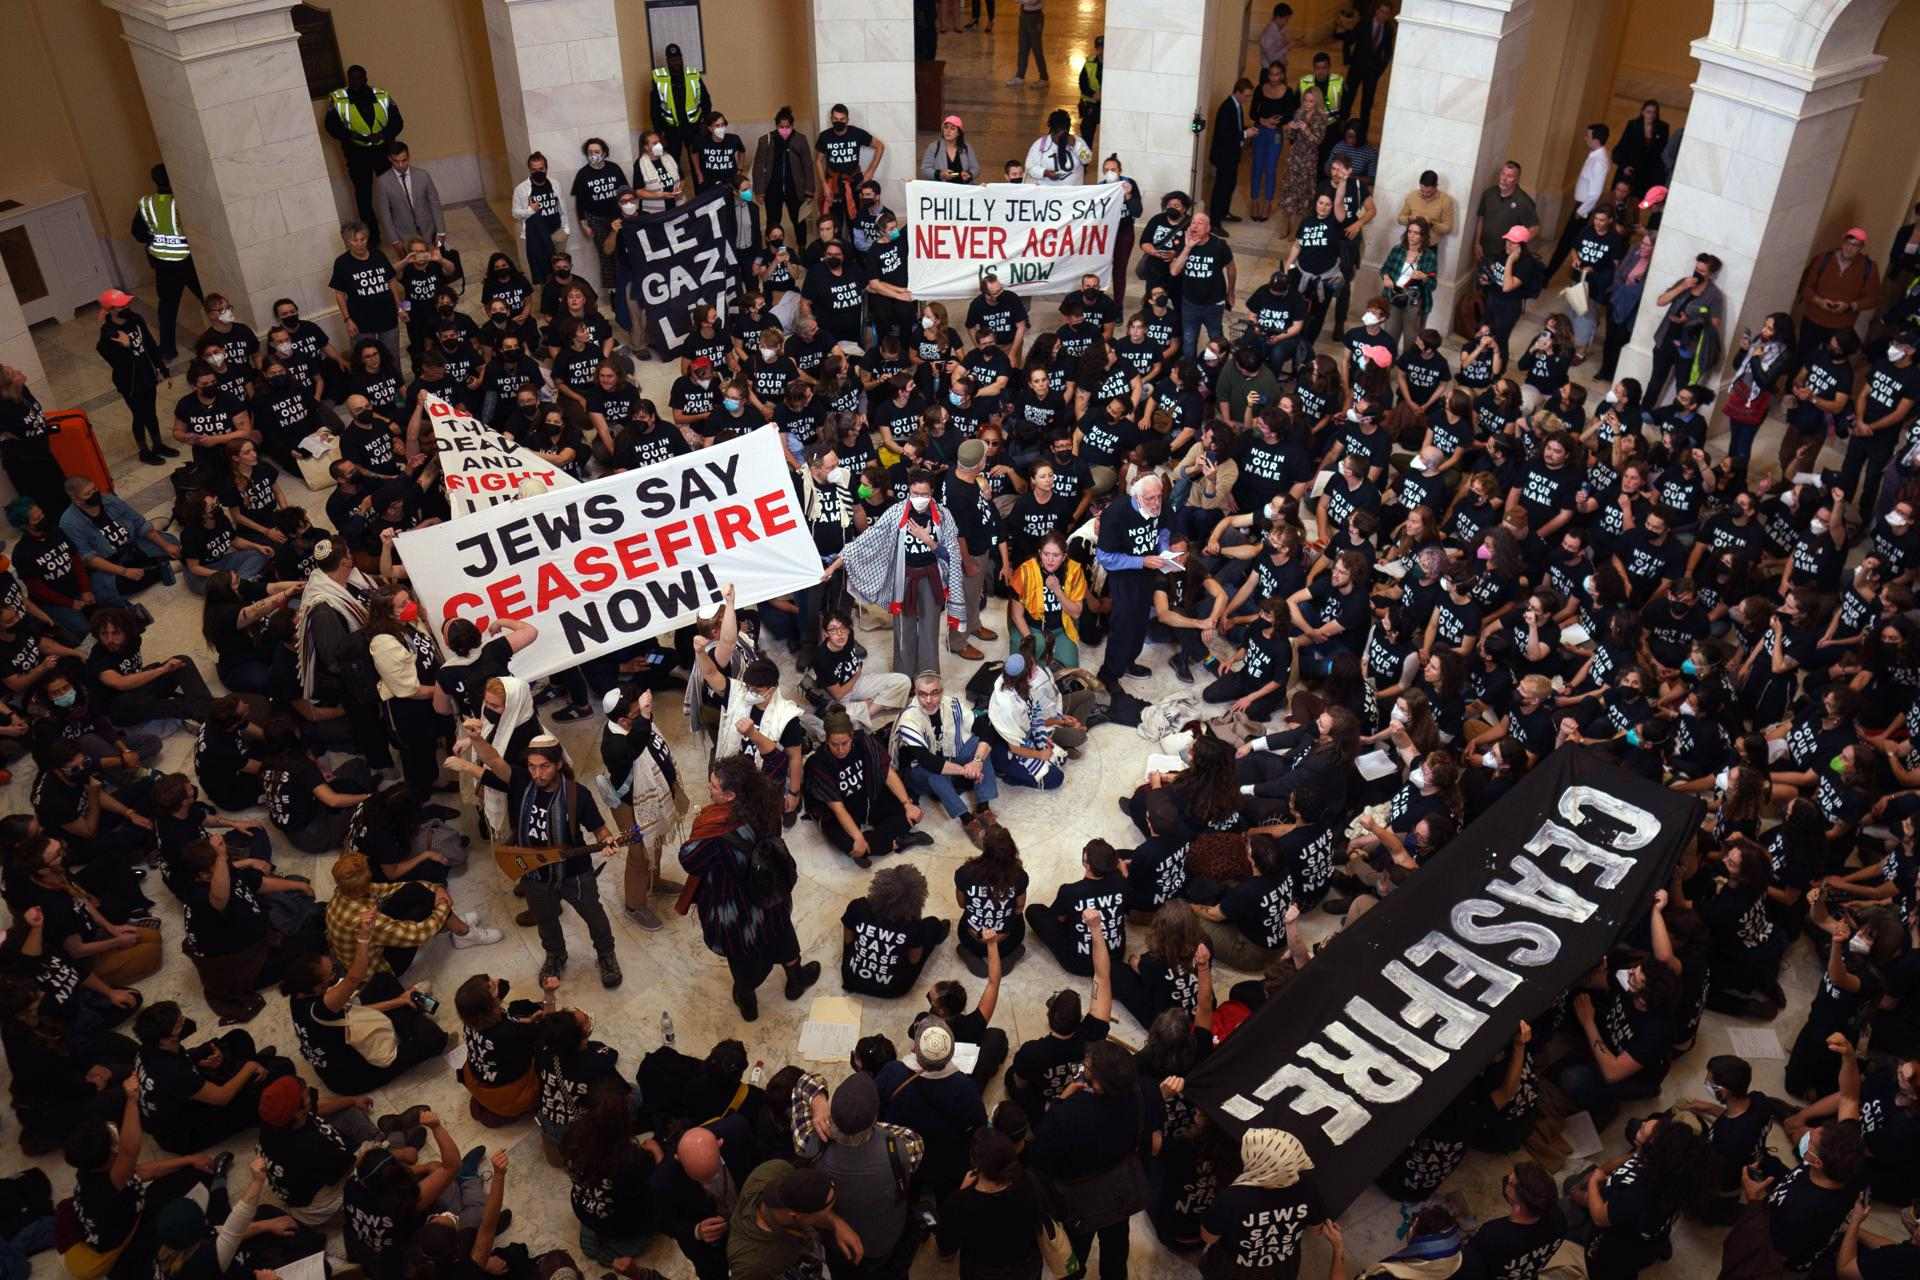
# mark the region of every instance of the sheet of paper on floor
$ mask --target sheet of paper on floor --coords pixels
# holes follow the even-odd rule
[[[1728,1033],[1731,1049],[1735,1055],[1748,1059],[1785,1059],[1787,1054],[1776,1031],[1770,1027],[1729,1027]]]
[[[1600,1153],[1602,1149],[1602,1142],[1590,1112],[1582,1111],[1569,1116],[1563,1123],[1562,1135],[1571,1147],[1569,1158],[1576,1161]]]
[[[1377,749],[1359,756],[1354,760],[1355,767],[1365,780],[1372,781],[1397,773],[1399,769],[1399,762],[1385,749]]]
[[[955,1041],[952,1062],[960,1073],[971,1074],[978,1062],[981,1046],[976,1044]]]

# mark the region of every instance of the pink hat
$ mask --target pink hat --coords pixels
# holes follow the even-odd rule
[[[110,288],[100,293],[98,301],[100,306],[104,309],[112,309],[130,306],[134,300],[132,295],[118,289]]]
[[[945,125],[951,125],[957,128],[964,128],[962,117],[956,115],[947,115],[942,122]]]
[[[1858,240],[1864,245],[1868,239],[1868,233],[1862,228],[1856,227],[1848,230],[1844,237]]]
[[[1655,208],[1664,202],[1668,194],[1668,187],[1661,185],[1657,185],[1649,188],[1643,197],[1639,207],[1644,210]]]
[[[1532,237],[1532,231],[1524,225],[1515,225],[1505,232],[1503,238],[1506,242],[1524,244],[1530,241]]]
[[[1364,348],[1364,354],[1369,361],[1377,367],[1385,368],[1392,364],[1393,358],[1391,351],[1386,346],[1372,345]]]

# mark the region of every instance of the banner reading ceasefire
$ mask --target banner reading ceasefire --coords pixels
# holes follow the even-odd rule
[[[1081,274],[1096,273],[1104,286],[1110,286],[1115,236],[1125,211],[1126,184],[1117,182],[1086,186],[1050,187],[1016,184],[966,185],[924,181],[908,182],[907,222],[910,228],[909,288],[916,298],[969,298],[978,293],[982,276],[989,272],[1022,294],[1064,293],[1079,288]]]
[[[1186,1094],[1233,1136],[1253,1126],[1284,1128],[1300,1141],[1315,1163],[1313,1178],[1329,1213],[1338,1214],[1509,1046],[1518,1021],[1536,1017],[1601,960],[1667,879],[1675,859],[1698,830],[1701,802],[1647,781],[1586,748],[1568,746],[1545,758],[1484,816],[1315,957],[1307,973],[1277,994],[1187,1078]]]
[[[777,433],[769,427],[670,461],[474,512],[465,518],[402,533],[395,541],[410,574],[410,584],[437,632],[446,619],[463,615],[485,631],[496,617],[527,619],[539,626],[539,637],[513,659],[513,672],[531,680],[692,622],[698,612],[721,601],[723,585],[732,584],[739,607],[793,593],[820,580],[820,556],[797,506]]]
[[[541,480],[550,490],[578,484],[577,479],[535,454],[525,450],[505,434],[486,427],[479,419],[433,393],[420,393],[426,414],[432,423],[442,472],[454,518],[517,498],[522,480]]]

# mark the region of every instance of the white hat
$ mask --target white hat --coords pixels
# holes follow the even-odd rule
[[[955,1072],[957,1068],[953,1065],[954,1039],[951,1031],[944,1021],[934,1018],[923,1023],[916,1042],[916,1057],[922,1073],[930,1078],[938,1079]]]
[[[616,707],[625,695],[623,690],[617,687],[604,694],[602,701],[603,714],[610,716],[614,714]]]

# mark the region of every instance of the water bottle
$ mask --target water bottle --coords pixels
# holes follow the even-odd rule
[[[674,1025],[670,1012],[663,1010],[660,1016],[660,1025],[661,1037],[664,1045],[669,1048],[674,1048],[676,1044],[676,1037]]]
[[[764,1060],[755,1060],[750,1076],[750,1086],[757,1088],[761,1086],[764,1075]]]

